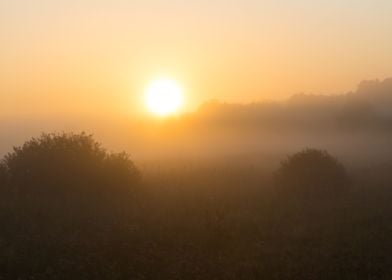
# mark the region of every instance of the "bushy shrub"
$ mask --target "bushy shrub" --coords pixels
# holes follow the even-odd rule
[[[348,176],[345,167],[335,158],[325,151],[313,149],[307,149],[290,156],[282,162],[280,167],[276,174],[276,181],[278,190],[282,193],[297,197],[309,198],[316,197],[325,198],[341,194],[346,189],[348,182]]]
[[[15,147],[13,151],[5,156],[3,163],[9,179],[10,186],[20,194],[43,194],[47,195],[56,194],[74,193],[107,191],[111,192],[122,191],[133,191],[140,178],[140,173],[126,153],[122,153],[116,154],[107,152],[99,143],[94,140],[92,136],[84,133],[78,134],[63,134],[43,134],[38,138],[34,138],[28,141],[19,147]]]
[[[6,183],[7,179],[7,171],[6,167],[4,163],[0,162],[0,186]]]

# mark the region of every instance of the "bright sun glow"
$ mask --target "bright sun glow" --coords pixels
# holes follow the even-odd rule
[[[183,102],[183,93],[181,88],[175,81],[167,79],[161,79],[153,82],[147,87],[146,92],[146,96],[145,100],[147,108],[152,113],[161,116],[166,116],[177,112],[180,108]]]

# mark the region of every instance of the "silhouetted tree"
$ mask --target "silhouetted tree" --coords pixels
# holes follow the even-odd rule
[[[4,186],[6,184],[7,180],[7,171],[6,166],[2,163],[0,161],[0,187]]]
[[[140,173],[126,153],[115,154],[107,152],[99,143],[94,140],[92,136],[84,133],[78,134],[64,134],[43,134],[38,138],[34,138],[26,142],[20,147],[15,147],[13,151],[5,156],[3,164],[9,179],[10,186],[20,194],[41,194],[49,195],[54,194],[75,193],[79,194],[85,191],[103,192],[130,191],[134,189],[140,178]]]
[[[0,161],[0,202],[1,204],[1,200],[8,199],[4,196],[8,193],[9,193],[8,186],[8,174],[7,169],[4,163]]]
[[[313,149],[307,149],[290,156],[282,162],[280,167],[276,174],[276,181],[278,189],[283,193],[294,197],[305,198],[319,197],[326,198],[340,194],[347,187],[348,181],[348,175],[343,165],[335,158],[325,151]]]

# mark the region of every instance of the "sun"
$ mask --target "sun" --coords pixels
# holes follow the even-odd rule
[[[147,109],[152,113],[159,116],[167,116],[178,112],[183,103],[183,92],[181,87],[174,80],[166,79],[160,79],[154,81],[150,83],[146,89],[145,96],[145,101]]]

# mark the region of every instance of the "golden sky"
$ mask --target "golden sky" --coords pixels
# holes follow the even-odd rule
[[[281,99],[298,92],[319,93],[343,93],[353,89],[363,79],[381,79],[392,76],[392,0],[199,0],[195,1],[165,0],[0,0],[0,111],[7,114],[92,113],[130,114],[144,110],[142,103],[144,89],[150,81],[163,76],[176,80],[183,87],[185,94],[185,110],[193,110],[204,101],[214,99],[230,102],[249,102],[267,99]]]

